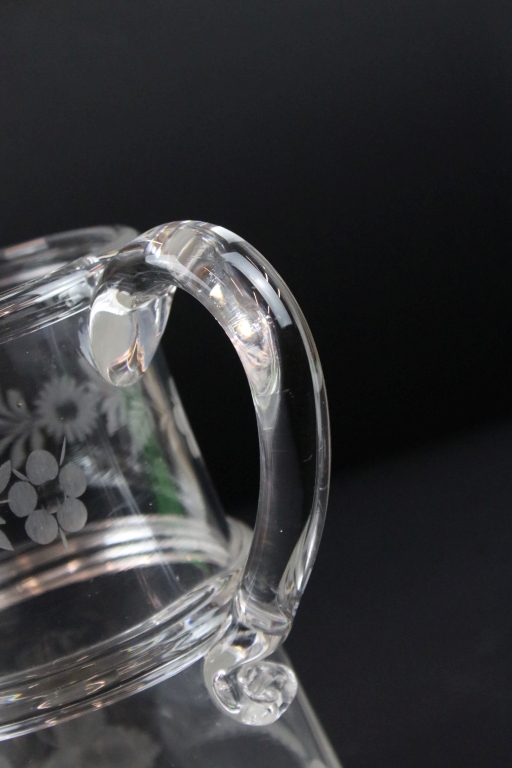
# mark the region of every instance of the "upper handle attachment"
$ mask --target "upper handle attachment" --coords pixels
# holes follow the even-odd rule
[[[330,448],[327,403],[321,366],[309,328],[292,294],[272,266],[249,244],[224,228],[200,222],[186,221],[163,225],[141,235],[109,259],[92,302],[89,331],[91,350],[96,365],[106,379],[120,386],[132,384],[148,367],[165,326],[173,293],[178,286],[197,298],[213,315],[231,339],[247,374],[257,417],[260,448],[260,490],[257,518],[250,554],[222,635],[206,656],[204,670],[206,684],[219,708],[239,721],[256,725],[269,724],[278,718],[294,698],[297,685],[292,669],[263,660],[286,639],[313,565],[322,531],[328,495]],[[104,312],[115,319],[115,333],[105,331]]]

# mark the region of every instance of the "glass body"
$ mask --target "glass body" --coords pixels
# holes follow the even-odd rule
[[[177,676],[112,706],[42,731],[0,743],[0,768],[130,768],[260,768],[270,766],[282,768],[341,768],[339,763],[301,688],[294,702],[280,720],[266,727],[251,729],[222,715],[213,704],[205,688],[200,663],[196,663]],[[288,667],[288,658],[280,650],[275,660]]]
[[[0,738],[54,724],[158,682],[205,656],[204,678],[217,707],[244,723],[265,725],[279,717],[292,701],[298,684],[288,665],[266,659],[287,636],[317,550],[327,496],[329,445],[323,377],[307,326],[286,286],[255,250],[228,231],[194,221],[162,226],[136,238],[133,231],[121,228],[99,228],[41,239],[0,252],[0,339],[0,703]],[[254,538],[246,527],[224,517],[208,478],[173,382],[157,349],[177,286],[189,291],[211,310],[236,347],[251,384],[260,433],[261,461],[260,503]]]

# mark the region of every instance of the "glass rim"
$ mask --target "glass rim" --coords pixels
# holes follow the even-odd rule
[[[6,293],[23,290],[28,283],[32,284],[39,279],[52,275],[84,256],[91,255],[101,255],[107,250],[117,250],[138,234],[137,230],[124,225],[99,225],[55,233],[1,248],[0,249],[0,305]]]
[[[90,280],[107,259],[136,237],[139,233],[134,229],[124,225],[101,225],[57,233],[0,249],[0,345],[83,310],[88,303],[95,280]]]

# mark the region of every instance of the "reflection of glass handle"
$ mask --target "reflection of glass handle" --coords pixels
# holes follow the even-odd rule
[[[260,492],[256,524],[251,550],[224,632],[205,658],[205,682],[219,707],[238,720],[254,725],[267,724],[278,718],[293,699],[297,687],[293,672],[284,666],[263,660],[286,638],[316,555],[327,502],[330,452],[327,407],[322,372],[312,337],[296,301],[277,273],[259,253],[239,237],[220,227],[189,221],[161,226],[138,237],[108,262],[91,309],[90,338],[95,363],[106,378],[118,385],[131,384],[148,367],[166,323],[172,294],[178,286],[197,298],[216,318],[234,344],[249,380],[258,422],[260,449]],[[116,315],[116,333],[107,337],[97,320],[102,312]]]

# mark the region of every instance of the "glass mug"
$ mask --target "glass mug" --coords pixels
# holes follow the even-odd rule
[[[287,664],[267,659],[286,638],[316,555],[327,501],[330,451],[327,409],[322,372],[311,334],[294,298],[277,273],[255,249],[226,229],[192,220],[159,226],[140,236],[126,227],[101,227],[46,237],[0,251],[0,505],[0,738],[27,733],[115,701],[166,678],[204,657],[204,682],[218,708],[240,722],[255,725],[271,724],[285,711],[296,693],[297,680]],[[158,347],[177,287],[196,297],[223,327],[239,355],[250,384],[258,425],[260,452],[260,494],[254,535],[242,524],[224,516],[206,474],[197,445]]]

